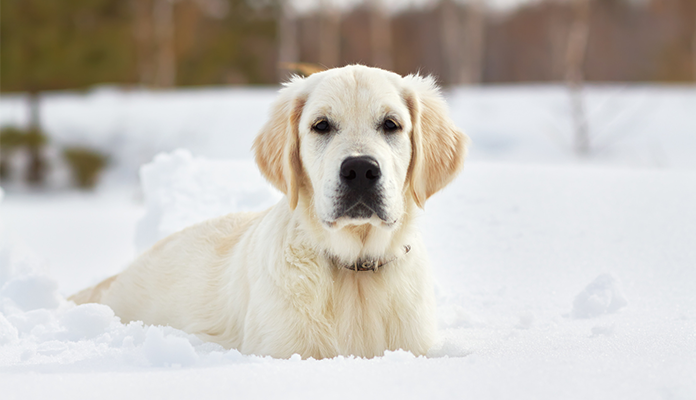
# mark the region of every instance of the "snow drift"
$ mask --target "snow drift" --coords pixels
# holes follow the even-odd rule
[[[261,211],[275,204],[283,195],[267,184],[253,161],[247,160],[213,161],[205,159],[194,159],[188,150],[178,150],[170,154],[159,154],[153,162],[143,166],[140,171],[141,182],[145,201],[146,213],[138,225],[135,241],[139,252],[150,247],[158,240],[195,223],[232,212],[253,211]]]

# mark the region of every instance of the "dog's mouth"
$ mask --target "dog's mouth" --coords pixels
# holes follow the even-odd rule
[[[362,200],[358,200],[349,206],[338,207],[331,218],[323,221],[324,225],[330,228],[341,228],[350,225],[360,225],[369,224],[383,227],[390,228],[397,223],[398,219],[394,219],[389,217],[383,207],[379,205],[369,204]]]
[[[376,210],[362,201],[359,201],[354,204],[341,213],[339,211],[339,218],[344,217],[352,219],[370,219],[373,215],[377,215],[380,219],[384,220],[378,211],[382,211],[380,207]]]

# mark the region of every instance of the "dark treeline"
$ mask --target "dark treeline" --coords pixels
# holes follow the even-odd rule
[[[299,16],[285,3],[277,1],[213,0],[0,0],[0,89],[4,92],[82,88],[101,83],[162,87],[225,84],[273,84],[285,76],[278,69],[280,62],[314,62],[328,67],[352,63],[381,66],[403,74],[419,71],[435,74],[444,84],[560,81],[566,78],[570,28],[573,22],[572,1],[540,1],[506,13],[487,12],[483,0],[460,3],[447,0],[434,2],[431,6],[390,14],[369,2],[344,13],[326,7]],[[696,80],[696,0],[648,0],[638,3],[625,0],[589,0],[588,34],[583,69],[587,81],[683,82]]]
[[[590,2],[589,32],[584,72],[586,79],[592,81],[657,81],[668,82],[696,80],[696,0],[652,0],[641,6],[618,0],[595,0]],[[485,82],[523,81],[543,81],[563,79],[565,47],[572,18],[569,6],[556,3],[545,2],[532,7],[523,8],[509,18],[489,21],[487,42]]]
[[[572,2],[541,1],[504,14],[488,13],[444,1],[429,9],[411,10],[393,16],[391,23],[392,38],[391,69],[402,74],[420,70],[436,74],[445,83],[476,83],[561,81],[565,79],[570,27],[573,21]],[[696,80],[696,0],[654,0],[638,3],[621,0],[590,0],[589,31],[584,70],[585,78],[590,81],[681,82]],[[370,56],[369,33],[369,8],[360,8],[343,17],[341,47],[342,51],[341,64],[357,62],[376,64]],[[302,36],[302,61],[319,62],[317,35],[315,31]],[[305,16],[301,22],[302,31],[316,30],[321,15]],[[469,64],[468,73],[456,74],[451,70],[458,65],[465,70]],[[454,29],[448,29],[448,19],[454,19]]]

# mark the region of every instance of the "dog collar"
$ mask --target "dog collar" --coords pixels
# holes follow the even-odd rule
[[[349,270],[357,272],[367,271],[371,271],[376,272],[381,267],[394,261],[407,254],[411,249],[411,245],[406,245],[403,247],[404,251],[403,254],[394,257],[385,261],[378,259],[360,259],[356,260],[353,264],[343,264],[339,262],[335,256],[331,258],[335,264]]]

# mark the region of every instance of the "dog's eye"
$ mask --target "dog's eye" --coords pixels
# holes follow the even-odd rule
[[[383,127],[386,132],[393,132],[399,129],[400,129],[400,127],[394,120],[390,119],[386,119],[383,124]]]
[[[313,125],[312,128],[315,131],[319,133],[327,133],[331,130],[331,126],[328,121],[324,120],[321,120]]]

